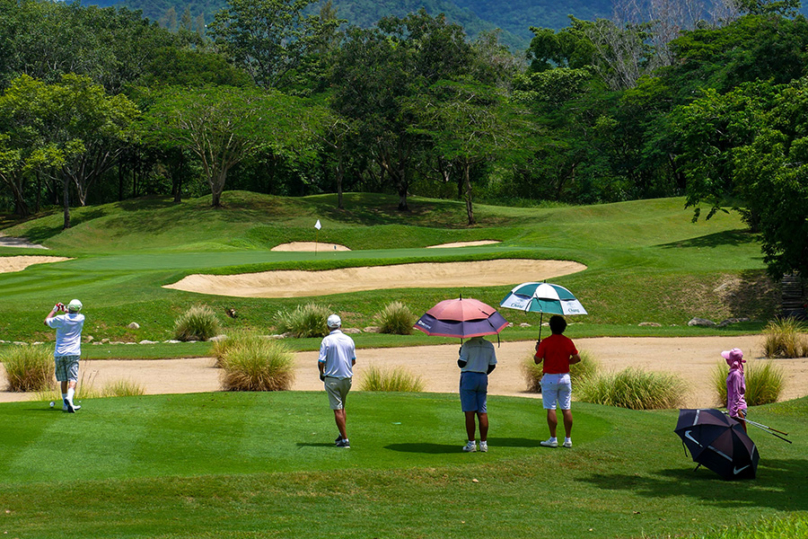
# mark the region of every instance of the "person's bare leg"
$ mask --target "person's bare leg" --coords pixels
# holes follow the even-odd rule
[[[487,413],[478,413],[479,420],[480,436],[483,442],[487,441],[487,436],[489,425],[488,417]]]
[[[335,421],[342,439],[348,439],[346,429],[346,424],[347,418],[345,409],[341,409],[339,410],[334,410]]]
[[[547,421],[550,433],[551,438],[556,438],[557,424],[558,424],[556,412],[554,409],[547,409]]]
[[[464,412],[465,416],[465,423],[467,434],[467,440],[471,441],[475,441],[475,430],[476,432],[475,416],[476,412]],[[482,429],[482,422],[481,424],[481,431]]]
[[[571,433],[573,422],[573,417],[570,409],[562,410],[562,414],[566,438],[571,438]]]

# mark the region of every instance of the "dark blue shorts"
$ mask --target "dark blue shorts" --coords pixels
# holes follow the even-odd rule
[[[462,411],[467,412],[487,413],[487,396],[488,376],[486,373],[470,372],[462,372],[460,380],[460,396]]]

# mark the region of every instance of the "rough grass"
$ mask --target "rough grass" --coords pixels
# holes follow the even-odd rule
[[[576,388],[576,398],[584,402],[613,406],[637,410],[666,409],[677,407],[681,401],[686,388],[685,382],[677,376],[672,374],[645,371],[634,368],[628,368],[616,373],[610,372],[583,379]]]
[[[52,387],[54,382],[55,366],[53,356],[53,348],[39,345],[30,346],[13,346],[0,351],[0,361],[5,367],[9,391],[28,392],[44,391]]]
[[[787,358],[808,357],[808,337],[805,333],[807,329],[804,323],[791,317],[770,321],[765,328],[763,332],[765,337],[764,344],[764,355],[768,358],[776,358],[778,357]]]
[[[274,318],[275,328],[278,333],[287,334],[297,338],[316,337],[323,337],[329,334],[329,330],[326,324],[327,317],[331,314],[329,307],[316,304],[317,303],[308,303],[302,306],[298,305],[292,310],[286,310],[278,311]]]
[[[174,331],[176,339],[182,341],[206,341],[220,333],[221,325],[215,313],[209,306],[203,305],[198,305],[190,308],[175,321]]]
[[[363,371],[359,388],[363,391],[404,392],[419,392],[423,391],[424,383],[421,377],[413,374],[404,367],[387,368],[383,368],[372,365]]]
[[[222,388],[229,391],[280,391],[289,389],[294,379],[294,355],[282,342],[268,339],[260,339],[248,341],[228,349],[223,358],[221,380]]]
[[[600,364],[588,351],[580,351],[581,362],[570,365],[570,378],[574,384],[588,378],[596,375],[600,369]],[[535,364],[532,354],[523,360],[521,367],[526,384],[526,389],[528,392],[541,393],[541,379],[543,375],[542,368],[542,364]]]
[[[733,527],[725,526],[720,529],[705,533],[700,533],[687,536],[687,539],[803,539],[808,537],[808,513],[792,513],[786,515],[761,519],[751,523],[745,523]]]
[[[385,308],[376,315],[380,333],[403,335],[409,335],[413,333],[413,326],[417,318],[404,303],[398,301],[394,301],[385,306]]]
[[[744,368],[744,375],[746,386],[745,400],[749,406],[757,406],[777,402],[785,383],[785,374],[783,369],[773,361],[748,361]],[[730,368],[723,359],[716,364],[711,376],[712,383],[716,397],[716,402],[723,407],[727,405],[727,396],[726,379]]]

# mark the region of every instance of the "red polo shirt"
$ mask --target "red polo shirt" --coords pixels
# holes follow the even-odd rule
[[[541,341],[534,357],[543,359],[543,373],[548,374],[564,374],[569,373],[569,361],[572,356],[578,354],[578,352],[572,340],[563,335],[558,334],[554,334]]]

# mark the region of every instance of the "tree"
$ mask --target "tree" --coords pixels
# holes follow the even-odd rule
[[[212,206],[219,208],[228,173],[235,165],[265,149],[280,151],[303,148],[308,141],[303,127],[307,113],[301,100],[277,92],[225,87],[209,87],[194,89],[174,87],[166,89],[157,96],[156,102],[148,112],[147,124],[155,140],[169,146],[188,148],[199,159],[212,194]]]
[[[333,91],[332,110],[355,123],[367,150],[389,179],[399,196],[399,210],[408,211],[407,197],[414,175],[413,159],[426,137],[408,128],[414,123],[412,111],[404,105],[424,88],[442,79],[451,80],[465,75],[472,63],[472,50],[459,26],[448,24],[443,16],[433,18],[422,10],[405,18],[383,18],[375,29],[351,29],[334,61],[331,79]]]
[[[252,77],[257,85],[266,88],[274,88],[282,86],[287,75],[299,66],[311,49],[319,45],[323,35],[327,34],[340,23],[335,19],[322,21],[319,16],[304,15],[304,9],[315,0],[228,0],[228,7],[216,13],[214,20],[208,27],[208,33],[237,66],[243,67]]]
[[[438,81],[422,94],[414,98],[409,105],[412,114],[416,121],[410,130],[429,137],[441,159],[455,164],[460,171],[458,180],[466,206],[468,225],[476,224],[473,210],[471,176],[471,168],[498,156],[502,157],[520,148],[527,148],[527,144],[516,144],[520,134],[522,143],[526,140],[527,130],[517,128],[516,117],[506,105],[506,101],[502,93],[491,87],[471,82]]]
[[[75,187],[80,205],[85,205],[88,191],[113,167],[122,150],[133,139],[132,124],[139,114],[137,107],[123,95],[108,96],[101,87],[86,77],[66,74],[60,83],[48,85],[24,75],[14,80],[2,99],[2,105],[11,117],[11,124],[15,127],[9,132],[13,144],[18,147],[36,141],[29,154],[24,156],[24,167],[42,170],[63,183],[65,222],[65,229],[70,227],[69,202],[69,185]]]

